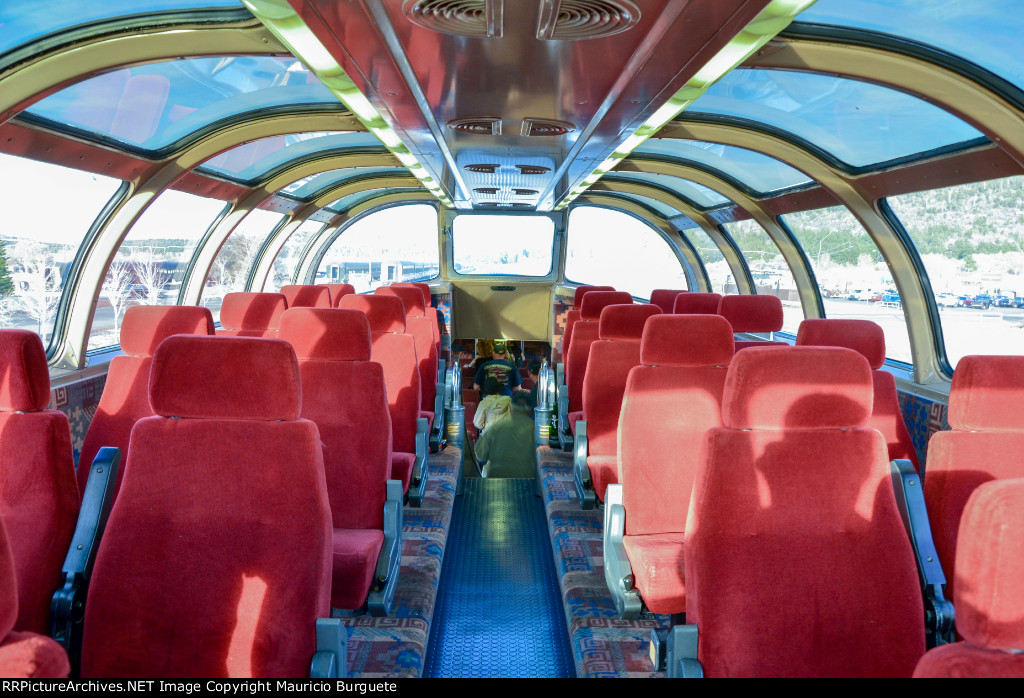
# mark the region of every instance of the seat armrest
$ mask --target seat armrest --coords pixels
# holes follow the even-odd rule
[[[318,618],[315,625],[316,641],[316,651],[311,662],[310,673],[310,679],[331,679],[342,678],[347,675],[347,656],[346,645],[348,633],[346,629],[338,618]]]
[[[667,639],[666,668],[668,678],[703,678],[704,674],[702,666],[698,660],[699,635],[697,625],[676,625],[669,631]]]
[[[910,460],[897,458],[890,463],[893,488],[898,507],[914,551],[925,607],[926,637],[929,648],[955,641],[954,624],[954,610],[951,602],[945,598],[946,579],[935,548],[919,475]]]
[[[430,427],[426,418],[418,418],[417,423],[415,449],[415,460],[412,472],[408,496],[410,505],[414,507],[420,507],[426,490],[428,463],[428,453],[429,449],[428,442]]]
[[[565,366],[564,362],[558,362],[556,365],[556,386],[560,388],[560,387],[565,385]]]
[[[623,545],[625,513],[622,501],[622,484],[609,484],[606,490],[605,500],[603,539],[603,553],[605,581],[620,618],[628,620],[636,619],[642,611],[642,602],[638,593],[634,586],[634,575]]]
[[[557,395],[558,421],[557,427],[559,443],[564,452],[572,449],[574,437],[570,429],[568,416],[569,410],[569,402],[568,387],[563,385],[559,385]]]
[[[596,494],[594,490],[590,469],[587,464],[587,458],[589,443],[587,432],[587,422],[579,419],[576,423],[576,431],[573,446],[573,478],[575,490],[580,507],[585,510],[593,509],[596,505]]]
[[[403,524],[403,489],[401,480],[388,480],[386,484],[387,496],[384,506],[384,541],[376,564],[374,586],[368,597],[368,608],[371,616],[386,616],[391,612],[401,561],[401,536]]]

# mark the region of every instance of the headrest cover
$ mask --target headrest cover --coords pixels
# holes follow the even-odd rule
[[[614,291],[615,289],[610,286],[583,285],[576,288],[574,293],[573,308],[577,310],[581,309],[584,295],[591,291]]]
[[[234,292],[225,295],[221,305],[220,320],[222,328],[230,330],[258,330],[277,329],[281,315],[287,307],[286,297],[279,293],[266,293]]]
[[[615,305],[605,306],[601,311],[599,323],[599,338],[603,340],[640,340],[646,322],[649,317],[662,313],[658,306],[651,304],[629,304],[627,305]]]
[[[423,297],[424,307],[432,307],[432,299],[429,284],[422,282],[401,282],[396,284],[391,284],[392,287],[411,287],[419,289]]]
[[[965,356],[959,362],[953,375],[948,412],[948,422],[952,428],[967,431],[1015,431],[1024,430],[1024,419],[1021,415],[1021,407],[1024,403],[1024,356],[1010,356],[989,355],[985,356]]]
[[[851,319],[808,319],[801,322],[795,343],[799,346],[807,345],[814,346],[839,346],[855,350],[865,356],[873,370],[882,368],[885,361],[885,340],[882,328],[874,321]]]
[[[285,296],[289,308],[298,307],[308,307],[327,308],[331,307],[330,291],[325,287],[317,285],[286,285],[281,287],[280,293]]]
[[[368,319],[364,313],[356,310],[316,308],[292,308],[283,313],[277,337],[291,344],[299,360],[370,361],[371,337]]]
[[[301,411],[301,386],[297,359],[290,343],[274,339],[236,337],[175,335],[162,342],[154,355],[149,384],[150,404],[156,415],[169,417],[264,420],[296,420]]]
[[[174,306],[140,305],[130,307],[126,310],[122,321],[120,342],[122,351],[129,356],[144,357],[152,356],[162,341],[168,337],[177,334],[213,335],[214,331],[213,317],[209,308],[194,306]]]
[[[402,300],[396,296],[388,295],[368,295],[355,294],[342,297],[339,308],[359,310],[367,315],[371,333],[405,333],[406,329],[404,306]]]
[[[676,314],[694,314],[709,315],[718,314],[718,310],[722,296],[716,293],[686,293],[676,295],[672,312]]]
[[[664,314],[649,319],[644,328],[641,344],[640,363],[646,366],[672,366],[687,367],[728,365],[733,358],[734,344],[732,328],[724,319],[717,315],[686,315]]]
[[[328,289],[330,294],[332,307],[337,308],[341,298],[345,295],[356,293],[353,285],[348,283],[338,284],[322,284],[322,286]]]
[[[25,412],[38,411],[46,408],[50,398],[50,385],[47,360],[41,338],[34,332],[16,329],[2,329],[0,333],[0,364],[4,367],[0,380],[0,411],[11,412],[16,411]]]
[[[420,318],[425,317],[425,310],[422,295],[419,289],[408,287],[402,287],[389,286],[385,287],[378,287],[374,292],[375,295],[389,295],[398,297],[402,300],[405,310],[407,318]]]
[[[971,644],[992,649],[1024,649],[1024,534],[1024,479],[1004,479],[984,483],[971,494],[962,515],[956,553],[954,595],[957,631]]]
[[[724,390],[722,412],[724,426],[735,429],[823,428],[857,427],[866,425],[873,407],[873,386],[871,370],[865,358],[853,350],[837,347],[773,347],[750,348],[736,353],[731,363]]]
[[[781,330],[783,325],[783,311],[781,301],[778,297],[767,295],[728,295],[722,297],[718,312],[730,322],[734,332],[773,332]]]
[[[676,296],[682,293],[686,293],[686,290],[664,289],[655,289],[651,291],[650,299],[650,303],[659,307],[664,313],[672,313]]]
[[[591,291],[583,295],[580,320],[598,321],[604,307],[617,304],[633,304],[632,296],[627,292],[603,291]]]

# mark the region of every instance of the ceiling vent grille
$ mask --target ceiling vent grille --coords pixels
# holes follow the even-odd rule
[[[467,171],[478,173],[492,174],[496,172],[499,166],[496,164],[470,164],[464,166]]]
[[[521,188],[514,188],[513,193],[517,196],[530,196],[537,195],[538,191],[533,189]]]
[[[572,40],[597,38],[610,36],[628,30],[640,19],[640,9],[634,4],[626,0],[543,0],[537,37],[546,40]]]
[[[453,130],[462,133],[485,135],[492,135],[496,136],[501,135],[501,119],[497,117],[474,117],[469,118],[453,120],[448,123],[448,127]]]
[[[495,195],[498,191],[498,187],[477,187],[472,190],[476,193],[488,195]]]
[[[465,36],[497,38],[502,37],[502,22],[503,0],[408,0],[403,7],[403,11],[410,21],[424,28],[446,34]]]
[[[521,165],[515,165],[521,175],[536,175],[545,174],[551,171],[550,168],[541,166],[527,165],[519,164]]]
[[[568,134],[575,130],[573,125],[566,122],[551,120],[528,118],[523,120],[521,135],[526,136],[540,137],[547,136],[560,136]]]

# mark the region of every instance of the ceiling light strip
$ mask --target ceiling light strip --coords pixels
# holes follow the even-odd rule
[[[296,57],[300,59],[369,131],[374,134],[393,155],[446,207],[455,207],[453,203],[440,185],[417,160],[395,131],[361,92],[330,53],[286,0],[241,0],[245,5]]]
[[[773,0],[693,76],[690,80],[653,114],[587,177],[567,193],[555,207],[555,211],[562,210],[661,128],[694,102],[714,83],[743,62],[789,25],[798,14],[812,5],[817,0]]]

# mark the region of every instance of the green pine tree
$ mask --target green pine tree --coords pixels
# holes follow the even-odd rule
[[[8,268],[5,245],[0,241],[0,296],[9,296],[14,290],[14,286]]]

